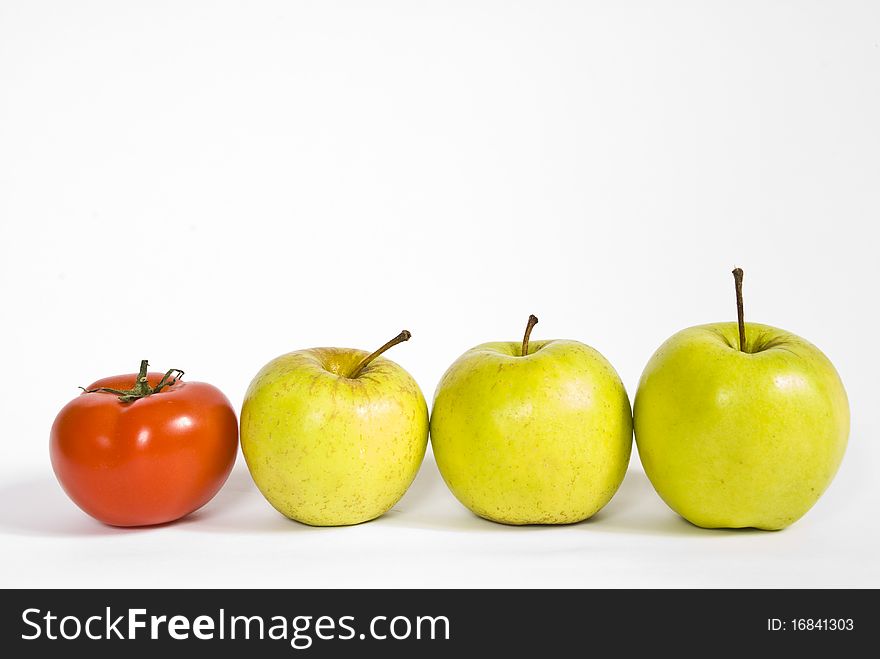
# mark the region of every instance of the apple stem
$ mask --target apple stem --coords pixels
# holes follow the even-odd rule
[[[522,346],[521,356],[528,356],[529,338],[533,328],[538,322],[538,318],[533,314],[531,314],[528,319],[527,325],[525,331]]]
[[[401,343],[409,340],[412,335],[408,330],[403,330],[398,335],[370,354],[360,361],[348,377],[354,379],[358,377],[364,368],[365,368],[376,358],[389,349]]]
[[[155,387],[151,387],[148,382],[148,360],[142,360],[140,364],[139,372],[133,387],[128,390],[120,390],[107,387],[102,387],[88,390],[80,386],[84,393],[94,393],[96,392],[116,394],[120,402],[125,403],[129,403],[144,397],[160,392],[163,388],[176,384],[185,373],[178,369],[171,369],[167,371],[159,382]]]
[[[741,352],[746,352],[746,335],[744,319],[744,310],[742,289],[743,277],[743,270],[737,267],[732,272],[735,283],[737,310],[739,339],[739,348]]]

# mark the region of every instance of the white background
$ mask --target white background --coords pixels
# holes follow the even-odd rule
[[[0,2],[0,406],[0,586],[880,586],[877,301],[880,198],[880,6],[875,2],[255,2]],[[820,346],[836,364],[850,393],[853,421],[849,450],[834,484],[806,518],[782,533],[699,530],[677,517],[654,494],[635,455],[617,498],[591,521],[567,527],[509,528],[474,518],[447,491],[429,454],[410,493],[383,519],[354,528],[314,529],[283,519],[256,492],[241,457],[226,487],[208,506],[180,523],[147,530],[108,529],[85,516],[61,493],[48,463],[48,431],[56,411],[83,385],[101,376],[135,370],[140,358],[219,386],[238,408],[250,378],[267,360],[292,349],[321,345],[374,348],[406,326],[415,337],[389,355],[415,375],[429,400],[442,371],[465,349],[485,340],[519,339],[528,313],[540,315],[535,338],[575,338],[591,344],[610,358],[633,396],[643,364],[665,337],[688,325],[734,318],[731,266],[746,269],[746,317],[794,331]]]

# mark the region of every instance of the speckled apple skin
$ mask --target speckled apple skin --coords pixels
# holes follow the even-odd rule
[[[798,336],[767,325],[746,323],[747,352],[740,352],[737,322],[693,326],[674,335],[657,350],[644,369],[636,396],[634,418],[636,440],[642,464],[656,491],[672,509],[698,527],[753,527],[772,531],[784,528],[806,514],[830,484],[844,455],[849,433],[849,409],[845,389],[833,365],[818,348]]]
[[[318,348],[289,353],[273,360],[260,371],[248,387],[241,415],[241,447],[251,474],[260,491],[277,510],[291,519],[315,526],[353,525],[383,515],[403,496],[417,474],[426,449],[428,430],[428,413],[424,396],[413,378],[395,362],[380,356],[367,366],[356,379],[345,377],[367,353],[356,349]]]
[[[486,343],[469,350],[450,366],[437,387],[431,418],[431,442],[440,472],[453,494],[474,513],[489,520],[513,525],[574,523],[592,516],[611,499],[625,476],[632,448],[632,419],[630,403],[619,376],[607,360],[593,348],[572,340],[532,341],[527,357],[521,356],[521,344],[504,342]]]

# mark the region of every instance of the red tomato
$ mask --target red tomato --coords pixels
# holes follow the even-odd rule
[[[51,429],[50,450],[53,468],[64,490],[81,509],[98,520],[114,526],[135,526],[159,524],[179,519],[206,504],[226,481],[235,461],[238,442],[238,426],[234,410],[222,392],[207,383],[182,381],[175,370],[166,374],[146,372],[147,364],[143,361],[140,373],[105,378],[97,381],[60,411]]]

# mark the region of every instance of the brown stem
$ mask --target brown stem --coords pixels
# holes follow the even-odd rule
[[[533,328],[538,322],[538,318],[533,314],[529,316],[522,344],[521,356],[528,356],[529,338]]]
[[[389,349],[403,342],[408,341],[411,337],[411,333],[407,330],[403,330],[397,336],[386,343],[378,349],[360,361],[348,377],[352,379],[357,378],[364,368],[370,364],[377,357]]]
[[[744,310],[742,289],[743,277],[743,270],[737,267],[732,272],[735,282],[737,310],[739,338],[739,348],[741,352],[746,352],[746,335],[744,319]]]

